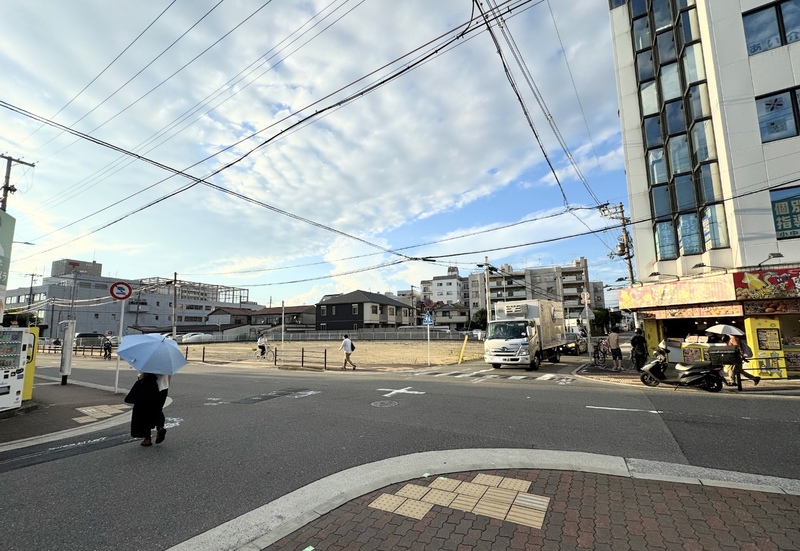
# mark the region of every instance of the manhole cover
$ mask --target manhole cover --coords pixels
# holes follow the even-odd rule
[[[397,405],[397,402],[393,401],[377,401],[370,404],[374,407],[393,407]]]

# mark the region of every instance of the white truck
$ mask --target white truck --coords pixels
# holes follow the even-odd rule
[[[566,343],[563,309],[563,303],[556,301],[539,299],[507,302],[499,302],[495,304],[495,320],[489,321],[484,343],[484,361],[496,368],[509,365],[524,366],[528,370],[538,370],[543,358],[555,363],[560,361],[562,348]]]

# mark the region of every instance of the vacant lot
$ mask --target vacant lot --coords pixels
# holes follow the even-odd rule
[[[428,366],[428,354],[430,349],[430,365],[457,364],[462,351],[463,341],[431,341],[429,350],[427,341],[356,341],[356,349],[351,358],[356,365],[366,367],[397,366]],[[339,350],[340,341],[330,342],[309,341],[291,342],[286,341],[283,345],[279,342],[270,342],[270,347],[278,350],[278,358],[293,363],[299,360],[301,354],[312,364],[319,363],[326,354],[328,367],[340,365],[343,359],[343,352]],[[188,361],[225,362],[248,362],[254,360],[256,348],[255,343],[208,343],[200,344],[181,345],[181,350],[188,351]],[[463,361],[483,358],[483,342],[469,341],[464,348]]]

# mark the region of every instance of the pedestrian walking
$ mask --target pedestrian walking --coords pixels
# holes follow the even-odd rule
[[[647,357],[646,341],[643,335],[642,329],[637,328],[633,337],[632,337],[630,342],[632,351],[632,357],[634,365],[637,371],[641,371]]]
[[[112,349],[112,344],[109,338],[105,338],[103,342],[102,347],[104,355],[104,359],[109,360],[111,359]]]
[[[136,438],[142,438],[141,446],[152,446],[151,429],[161,424],[163,428],[163,414],[157,375],[149,373],[140,373],[137,380],[126,397],[124,402],[133,404],[131,423],[131,437]]]
[[[608,342],[610,347],[615,370],[622,370],[622,353],[620,343],[620,336],[618,332],[618,328],[614,326],[608,336]]]
[[[749,361],[753,354],[750,348],[743,339],[735,335],[730,335],[728,341],[728,345],[736,347],[739,353],[741,360],[731,367],[729,375],[732,381],[736,372],[745,377],[753,380],[755,386],[759,385],[761,377],[752,375],[749,371],[742,368],[742,362],[749,362]]]
[[[165,426],[165,417],[163,410],[168,395],[168,391],[171,380],[171,375],[157,375],[157,381],[159,393],[158,402],[158,415],[156,427],[157,430],[155,443],[159,444],[164,441],[167,430]]]
[[[354,371],[356,369],[356,365],[352,363],[350,357],[355,348],[355,347],[348,335],[345,334],[342,342],[338,350],[344,350],[344,360],[342,368],[344,370],[349,362],[352,367]]]

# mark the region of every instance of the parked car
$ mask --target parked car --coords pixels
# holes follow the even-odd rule
[[[184,334],[181,343],[193,343],[212,342],[214,339],[213,335],[205,333],[189,333],[185,335]]]
[[[76,347],[91,347],[100,348],[106,335],[95,333],[90,333],[80,332],[76,333],[73,346]]]
[[[175,342],[180,343],[181,343],[184,335],[182,335],[176,334],[175,339],[174,337]],[[161,334],[163,336],[167,338],[172,339],[172,332],[166,332]]]
[[[574,333],[567,332],[566,335],[566,344],[563,346],[564,352],[575,355],[578,355],[588,351],[588,344],[586,338]]]

